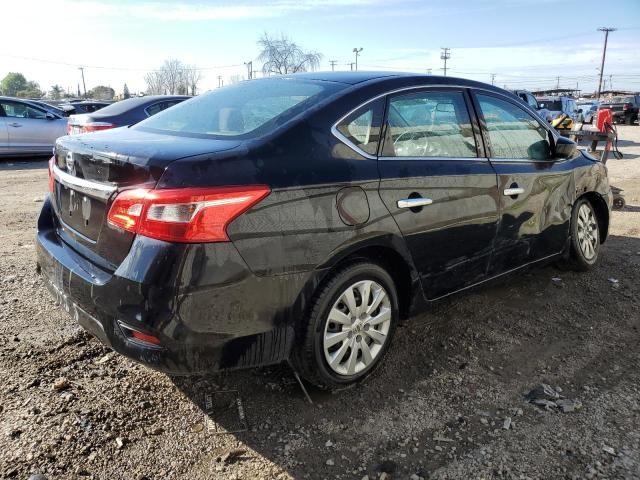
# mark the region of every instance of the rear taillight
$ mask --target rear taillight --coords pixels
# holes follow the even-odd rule
[[[55,181],[53,169],[54,169],[55,161],[55,156],[52,156],[49,161],[48,164],[48,184],[49,192],[53,194],[55,187]]]
[[[67,134],[71,135],[73,134],[86,133],[103,130],[115,128],[118,126],[112,123],[104,122],[91,122],[86,124],[78,125],[74,125],[70,123],[67,124]]]
[[[141,189],[124,191],[116,197],[109,211],[108,220],[110,224],[130,232],[162,240],[176,242],[221,242],[230,240],[225,231],[230,222],[267,196],[271,190],[265,186],[249,186],[245,187],[188,188],[180,189],[154,190]]]

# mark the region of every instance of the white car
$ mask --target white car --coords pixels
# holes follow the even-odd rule
[[[67,118],[55,112],[27,100],[9,97],[0,97],[0,156],[50,154],[57,138],[66,135]]]

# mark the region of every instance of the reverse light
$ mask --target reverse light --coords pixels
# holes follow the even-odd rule
[[[129,232],[165,241],[190,243],[199,242],[220,242],[229,241],[226,230],[229,223],[267,196],[271,192],[267,186],[248,186],[244,187],[188,188],[180,189],[154,190],[141,189],[124,191],[116,197],[109,211],[108,222],[113,225]]]

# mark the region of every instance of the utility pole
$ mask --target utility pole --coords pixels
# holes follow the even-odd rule
[[[223,80],[221,75],[219,75],[217,76],[218,80],[218,88],[221,88],[223,85]]]
[[[81,66],[77,68],[81,71],[82,80],[83,84],[84,95],[85,99],[87,96],[85,80],[84,75],[84,68]]]
[[[603,31],[605,34],[605,38],[604,42],[602,58],[600,72],[599,81],[596,100],[600,100],[600,94],[601,94],[603,74],[605,62],[606,52],[608,37],[609,32],[612,32],[616,30],[615,28],[607,27],[598,28],[598,31]]]
[[[353,53],[355,53],[355,69],[357,72],[358,68],[358,58],[363,49],[362,47],[358,48],[354,48],[353,50]]]
[[[441,59],[444,60],[444,68],[441,69],[444,71],[444,76],[448,75],[447,74],[447,60],[451,58],[450,52],[450,48],[448,48],[442,47]]]
[[[333,72],[334,70],[335,72],[335,66],[337,63],[337,61],[335,60],[330,60],[329,62],[331,66]]]
[[[495,80],[496,74],[494,73],[489,74],[491,75],[491,85],[495,85]]]
[[[250,62],[244,62],[244,65],[247,66],[248,78],[248,80],[250,80],[254,77],[252,75],[253,71],[252,66],[252,61],[248,61]]]
[[[350,64],[349,62],[350,68],[351,71],[355,70],[354,69],[354,65],[355,65],[352,61]]]
[[[428,68],[426,71],[427,75],[432,75],[432,68]]]
[[[609,78],[609,90],[613,90],[612,83],[612,76],[610,73]]]
[[[558,75],[556,78],[557,81],[556,86],[556,90],[559,90],[560,86],[560,78]]]

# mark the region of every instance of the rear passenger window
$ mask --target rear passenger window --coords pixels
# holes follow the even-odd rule
[[[146,111],[149,116],[152,116],[156,114],[165,109],[166,109],[166,102],[161,102],[154,104],[146,108]]]
[[[383,155],[389,157],[423,157],[468,158],[477,157],[477,149],[469,115],[462,92],[444,91],[430,91],[392,97],[389,103],[388,123]]]
[[[509,102],[487,95],[477,94],[478,101],[487,127],[490,146],[493,158],[504,158],[538,160],[547,160],[550,156],[550,147],[548,139],[548,131],[536,119],[523,109]]]
[[[380,133],[384,103],[383,99],[379,99],[369,103],[354,112],[340,122],[336,127],[338,131],[350,144],[371,155],[376,155],[380,138]]]

